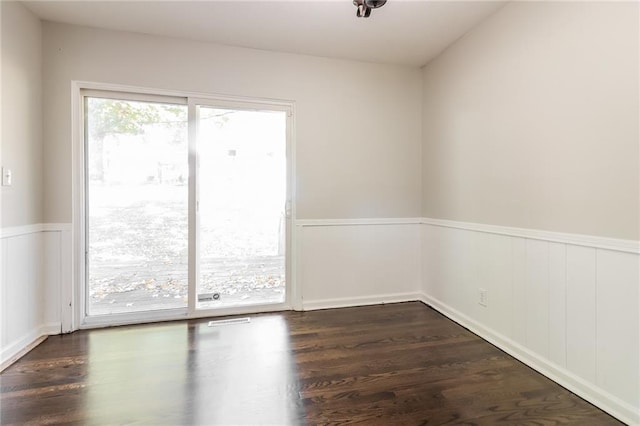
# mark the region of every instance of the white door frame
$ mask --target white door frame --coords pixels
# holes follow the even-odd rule
[[[62,283],[61,294],[62,332],[70,332],[78,329],[171,320],[296,309],[301,309],[302,299],[297,283],[296,262],[296,250],[296,199],[295,103],[292,101],[250,98],[155,89],[104,83],[72,81],[71,87],[72,113],[72,185],[73,207],[72,230],[73,273],[71,283]],[[169,102],[186,104],[188,108],[189,130],[189,258],[188,262],[189,286],[189,308],[140,312],[88,317],[86,313],[86,249],[85,148],[85,123],[83,99],[90,91],[99,92],[103,96],[110,91],[114,98],[138,100],[164,100]],[[287,201],[290,212],[285,221],[286,225],[286,300],[281,304],[195,310],[196,296],[198,237],[198,219],[196,211],[198,176],[197,170],[196,109],[199,105],[245,110],[285,111],[287,119]]]

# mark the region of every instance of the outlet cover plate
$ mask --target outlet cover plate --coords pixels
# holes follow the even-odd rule
[[[2,169],[2,186],[11,186],[12,184],[12,170],[4,167]]]
[[[480,288],[478,290],[478,304],[484,307],[488,307],[488,292],[486,289]]]

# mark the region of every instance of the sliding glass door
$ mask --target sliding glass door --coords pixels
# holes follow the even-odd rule
[[[153,312],[153,318],[202,315],[217,310],[228,313],[249,307],[284,306],[287,300],[288,182],[287,140],[289,115],[285,108],[275,108],[259,104],[218,102],[112,92],[87,91],[83,92],[84,134],[84,226],[85,282],[83,288],[85,317],[114,323],[113,318],[145,319]]]
[[[197,309],[204,309],[213,307],[255,305],[285,302],[286,188],[286,113],[281,111],[260,111],[198,106],[197,144],[199,155],[199,270],[197,294]]]
[[[85,96],[86,184],[86,314],[101,315],[187,307],[188,289],[187,248],[188,218],[188,165],[187,108],[185,104],[125,99]]]

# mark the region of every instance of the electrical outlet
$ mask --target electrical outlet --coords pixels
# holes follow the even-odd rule
[[[2,186],[11,186],[12,184],[12,172],[10,169],[2,167]]]
[[[478,304],[484,307],[488,307],[488,292],[486,289],[480,288],[478,290]]]

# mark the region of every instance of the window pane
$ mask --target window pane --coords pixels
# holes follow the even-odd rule
[[[273,111],[249,111],[199,107],[198,139],[200,184],[200,273],[197,291],[199,309],[281,303],[285,301],[285,274],[286,228],[285,224],[286,178],[286,113]]]
[[[86,124],[87,210],[87,315],[97,315],[187,307],[188,170],[187,108],[183,105],[108,99],[88,97],[85,101]]]

